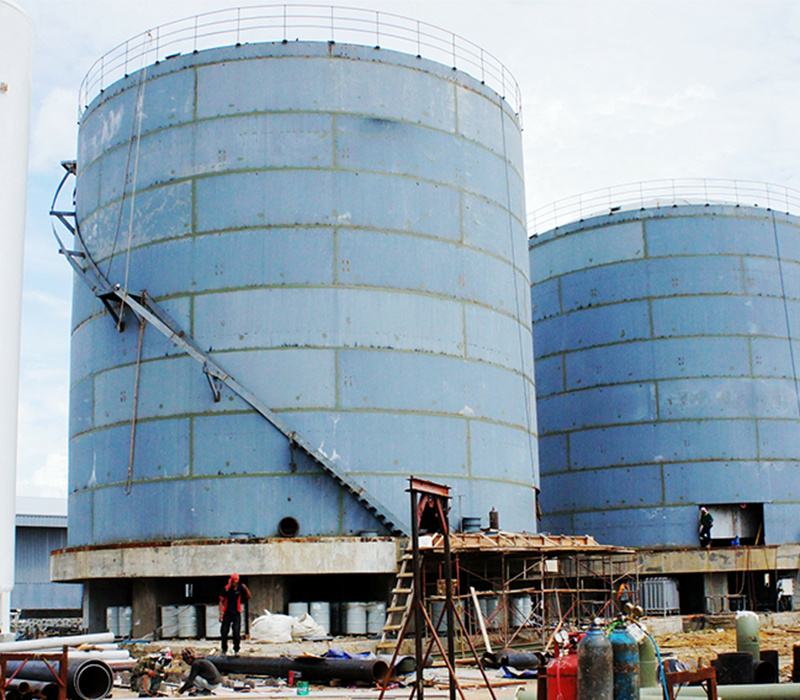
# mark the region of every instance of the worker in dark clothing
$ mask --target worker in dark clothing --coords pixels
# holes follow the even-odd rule
[[[230,577],[227,583],[220,592],[219,601],[221,628],[221,655],[227,655],[228,643],[228,634],[232,631],[233,648],[234,656],[238,656],[240,647],[241,633],[241,623],[242,601],[250,598],[251,594],[246,585],[240,582],[238,574],[234,573]]]
[[[699,529],[699,533],[700,545],[707,548],[710,548],[711,542],[711,530],[713,526],[714,518],[705,506],[700,508]]]
[[[204,658],[195,656],[194,651],[190,648],[186,648],[182,650],[182,656],[183,660],[190,668],[189,676],[182,686],[178,689],[177,694],[181,694],[185,691],[190,689],[190,695],[209,695],[213,694],[214,689],[218,687],[222,681],[221,673],[212,662]]]

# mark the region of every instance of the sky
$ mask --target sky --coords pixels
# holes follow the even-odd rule
[[[529,212],[560,199],[614,185],[669,178],[717,178],[767,182],[800,189],[800,4],[794,0],[405,0],[346,0],[343,5],[393,13],[436,25],[473,42],[504,63],[521,88],[527,208]],[[131,37],[162,24],[204,12],[260,3],[210,0],[14,0],[32,19],[36,28],[23,298],[17,494],[21,496],[66,496],[67,466],[71,270],[58,254],[48,211],[63,172],[59,162],[76,158],[78,91],[83,77],[96,59]]]

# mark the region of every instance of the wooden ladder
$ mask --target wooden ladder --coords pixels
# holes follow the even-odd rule
[[[377,645],[377,650],[384,653],[390,652],[395,648],[400,631],[406,623],[411,611],[414,596],[413,573],[410,565],[413,558],[410,549],[405,549],[400,558],[398,571],[390,605],[387,609],[387,615],[385,624],[383,628],[380,640]]]

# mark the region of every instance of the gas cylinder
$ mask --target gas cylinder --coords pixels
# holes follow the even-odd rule
[[[578,645],[577,700],[613,700],[613,656],[612,645],[598,625],[594,622]]]
[[[736,626],[737,648],[737,652],[750,652],[753,656],[754,661],[760,661],[759,622],[758,617],[756,613],[751,611],[741,611],[736,614]]]
[[[658,685],[657,678],[657,664],[655,648],[653,641],[649,636],[645,636],[639,645],[640,684],[640,688],[655,687]]]
[[[617,625],[611,632],[608,638],[612,646],[613,666],[613,694],[614,700],[639,700],[639,646],[634,636],[628,631],[627,626]]]
[[[577,674],[578,658],[576,653],[567,653],[557,657],[547,665],[547,700],[577,700]]]

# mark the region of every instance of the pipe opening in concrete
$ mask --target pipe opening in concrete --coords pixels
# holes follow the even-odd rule
[[[299,532],[300,527],[298,521],[294,518],[290,516],[280,519],[278,531],[280,535],[284,537],[295,537]]]

